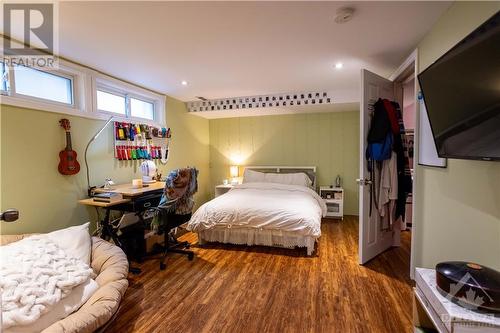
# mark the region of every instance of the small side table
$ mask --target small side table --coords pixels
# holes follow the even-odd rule
[[[221,184],[222,185],[217,185],[215,188],[215,197],[217,197],[226,193],[235,186],[232,185],[230,184],[225,185]]]
[[[327,212],[326,217],[330,217],[339,218],[343,220],[344,192],[343,188],[339,187],[321,186],[320,189],[319,194],[325,203],[327,207]]]

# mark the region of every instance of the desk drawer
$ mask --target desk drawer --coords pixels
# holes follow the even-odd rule
[[[162,194],[162,192],[158,192],[160,193],[149,194],[136,199],[137,200],[133,200],[134,208],[135,211],[142,211],[150,208],[157,207],[160,201]]]
[[[121,211],[135,212],[139,212],[144,211],[150,208],[157,207],[160,201],[161,197],[163,193],[163,190],[159,191],[152,193],[138,197],[130,198],[132,200],[131,202],[118,205],[112,207],[111,209]]]

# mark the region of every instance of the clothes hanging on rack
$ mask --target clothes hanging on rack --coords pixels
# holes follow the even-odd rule
[[[381,101],[383,101],[384,108],[388,116],[388,118],[390,122],[391,129],[393,134],[396,135],[400,134],[400,129],[399,118],[400,114],[396,111],[395,106],[393,103],[398,104],[385,99]]]
[[[406,147],[405,134],[405,129],[400,108],[398,103],[384,99],[379,99],[374,105],[374,111],[368,135],[368,145],[366,155],[368,162],[368,167],[371,173],[372,184],[370,190],[370,216],[372,204],[376,207],[377,212],[381,218],[381,227],[387,225],[387,229],[391,229],[394,222],[400,219],[404,220],[405,208],[407,195],[411,192],[411,177],[409,165],[408,150]],[[384,154],[380,153],[386,142],[390,142],[392,152],[388,154]],[[390,136],[390,140],[386,139]]]
[[[368,146],[365,154],[367,161],[368,170],[370,173],[370,177],[371,181],[370,186],[370,197],[369,216],[371,216],[373,208],[378,209],[378,191],[376,190],[378,187],[379,169],[377,165],[379,162],[390,158],[391,154],[393,137],[390,131],[390,121],[387,113],[385,110],[383,100],[379,98],[376,103],[374,103],[370,126],[367,138]]]
[[[373,112],[370,126],[367,138],[368,143],[381,142],[385,140],[386,136],[389,132],[391,125],[389,118],[384,106],[384,101],[380,98],[373,104]]]
[[[390,228],[394,224],[396,202],[398,199],[398,181],[397,158],[397,154],[392,151],[391,159],[383,161],[381,166],[379,183],[378,208],[379,214],[382,219],[382,224],[386,225]]]
[[[406,201],[408,194],[412,192],[412,185],[411,172],[409,162],[408,150],[405,139],[406,133],[400,107],[397,102],[390,102],[394,110],[398,120],[399,130],[399,135],[397,135],[394,141],[395,145],[395,150],[398,155],[398,182],[399,186],[398,191],[398,197],[396,209],[396,219],[401,217],[404,222],[406,206]]]

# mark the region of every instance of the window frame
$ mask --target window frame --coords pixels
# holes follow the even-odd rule
[[[8,95],[11,89],[10,84],[10,75],[9,68],[5,63],[4,61],[0,61],[0,63],[2,63],[7,74],[7,80],[8,84],[5,84],[6,88],[5,90],[2,89],[4,84],[3,81],[3,71],[0,71],[0,95]]]
[[[127,97],[125,93],[121,91],[116,90],[103,85],[98,85],[100,86],[96,86],[96,88],[93,92],[95,93],[95,108],[96,112],[103,114],[106,114],[110,116],[121,117],[127,118],[128,114],[127,109],[128,109],[127,102]],[[100,91],[117,96],[122,97],[124,98],[124,102],[125,106],[124,113],[120,113],[109,111],[99,109],[97,105],[97,92]]]
[[[0,91],[0,104],[32,109],[49,112],[53,112],[94,119],[108,119],[112,115],[116,121],[133,122],[138,122],[155,126],[166,127],[166,96],[110,76],[93,69],[62,59],[58,59],[58,70],[40,71],[70,79],[72,87],[72,105],[66,103],[15,93],[15,78],[13,66],[7,66],[9,91]],[[97,110],[97,89],[116,94],[126,96],[126,115]],[[153,105],[154,110],[153,115],[154,119],[132,117],[130,107],[130,97],[154,104]],[[1,58],[9,60],[9,56],[5,55]],[[0,44],[0,51],[3,51]]]
[[[157,108],[156,101],[150,98],[143,96],[137,96],[134,94],[130,94],[127,96],[127,100],[129,115],[132,118],[141,119],[145,119],[151,121],[156,121],[157,117],[158,117],[157,112]],[[152,104],[153,106],[153,119],[145,118],[134,116],[132,114],[132,104],[131,99],[133,99]]]
[[[10,96],[37,101],[43,103],[48,103],[72,108],[76,108],[77,104],[76,100],[75,87],[76,81],[74,73],[71,73],[64,70],[50,71],[45,71],[40,69],[23,66],[27,68],[51,75],[63,78],[70,80],[71,84],[71,103],[66,103],[34,96],[23,94],[17,92],[16,85],[15,68],[12,66],[8,66],[9,78],[9,88],[10,88],[8,92]]]
[[[94,88],[92,89],[94,105],[94,110],[99,113],[121,119],[124,121],[132,121],[164,126],[166,124],[165,117],[165,96],[163,95],[157,94],[145,89],[100,73],[98,73],[93,78],[93,84]],[[97,107],[97,92],[98,90],[114,94],[125,97],[126,112],[124,116],[116,113],[100,110]],[[153,119],[137,117],[132,116],[130,98],[136,99],[153,104]]]
[[[90,112],[85,110],[88,110],[89,100],[86,91],[90,88],[88,74],[72,64],[66,61],[60,60],[58,70],[47,71],[36,69],[40,71],[70,79],[72,80],[72,104],[65,103],[51,100],[17,93],[15,89],[15,75],[13,66],[7,66],[8,71],[9,91],[0,93],[0,104],[12,105],[18,107],[34,109],[42,111],[53,112],[79,116],[89,117]],[[9,56],[3,56],[4,59],[9,59]]]

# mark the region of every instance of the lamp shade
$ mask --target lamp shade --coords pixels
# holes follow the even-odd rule
[[[230,176],[234,178],[238,177],[239,173],[239,169],[238,166],[234,165],[233,165],[231,166],[230,167]]]

